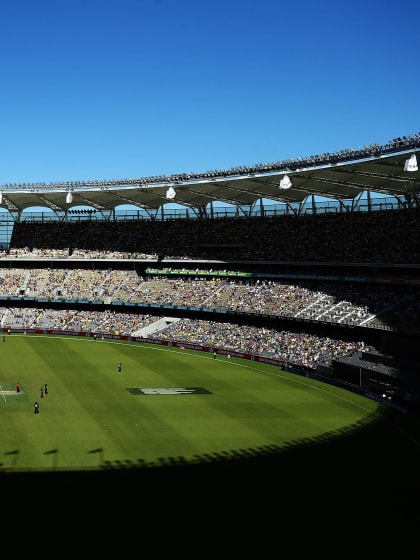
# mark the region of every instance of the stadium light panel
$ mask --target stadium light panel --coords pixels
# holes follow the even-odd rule
[[[175,198],[176,194],[176,192],[174,188],[170,186],[166,193],[166,198],[171,200]]]
[[[417,159],[415,154],[412,154],[409,159],[406,160],[404,168],[404,171],[413,172],[418,171],[418,166]]]
[[[279,188],[282,189],[289,189],[292,185],[292,183],[290,179],[286,173],[280,181]]]

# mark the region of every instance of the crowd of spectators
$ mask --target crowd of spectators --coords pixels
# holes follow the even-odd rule
[[[364,282],[344,282],[317,280],[276,280],[248,278],[210,277],[200,277],[184,275],[161,275],[151,274],[144,277],[132,269],[30,268],[9,267],[0,269],[0,296],[68,301],[72,300],[113,304],[133,304],[145,306],[173,307],[227,312],[235,314],[275,316],[284,319],[300,319],[403,331],[411,330],[420,332],[420,310],[419,285],[404,285],[387,283],[379,284]]]
[[[56,222],[17,222],[14,226],[10,246],[0,258],[25,260],[29,264],[21,267],[6,266],[0,269],[0,297],[34,298],[58,301],[69,300],[162,307],[204,309],[244,315],[274,316],[286,319],[300,319],[387,329],[420,330],[419,288],[415,281],[402,287],[395,283],[371,284],[367,282],[306,280],[263,280],[160,275],[141,276],[132,268],[112,267],[112,261],[135,260],[153,261],[174,260],[201,260],[211,266],[210,261],[284,263],[381,263],[411,266],[415,278],[415,266],[420,263],[420,249],[417,241],[420,211],[413,208],[401,210],[328,214],[287,215],[267,217],[165,220]],[[348,355],[360,351],[362,343],[320,338],[313,335],[258,327],[181,318],[147,335],[169,340],[222,347],[228,350],[269,356],[311,367],[318,363],[327,363],[336,355]],[[95,311],[12,308],[0,308],[1,327],[6,328],[64,330],[136,336],[159,320],[149,314]],[[92,268],[57,267],[40,269],[30,265],[32,259],[84,259],[92,264]],[[103,259],[111,261],[108,269],[95,269],[94,262]]]
[[[20,250],[28,252],[36,250],[40,252],[61,251],[61,256],[66,257],[86,255],[90,258],[181,259],[190,259],[248,261],[377,263],[420,264],[420,250],[417,241],[419,226],[420,208],[403,209],[403,210],[273,216],[262,218],[251,217],[235,218],[120,221],[54,222],[17,222],[14,226],[8,255]]]
[[[60,299],[59,292],[63,298],[97,298],[110,297],[125,302],[136,301],[145,304],[164,306],[205,307],[215,310],[237,311],[242,314],[275,315],[288,318],[303,316],[317,303],[336,298],[335,309],[344,301],[346,314],[350,305],[356,313],[374,315],[375,307],[385,303],[389,309],[391,297],[397,302],[396,309],[401,310],[402,299],[410,303],[400,315],[403,320],[419,320],[418,293],[414,287],[410,298],[406,287],[402,293],[404,298],[396,296],[399,286],[350,284],[301,281],[293,284],[271,280],[213,278],[209,279],[156,276],[140,277],[133,270],[41,269],[0,268],[0,295],[5,296],[25,291],[32,297],[50,297]],[[351,342],[308,334],[268,328],[185,318],[162,324],[162,316],[137,313],[121,313],[116,311],[4,307],[0,309],[0,324],[3,329],[27,329],[93,333],[98,334],[147,337],[222,348],[243,353],[262,355],[313,368],[318,364],[329,364],[336,356],[348,356],[361,351],[365,346],[363,342]],[[160,325],[156,330],[150,329],[153,324]],[[148,327],[147,335],[142,333]]]
[[[182,319],[170,322],[160,321],[163,317],[158,317],[146,314],[133,314],[110,311],[60,310],[53,309],[0,307],[0,323],[3,330],[18,329],[23,332],[28,330],[88,333],[95,336],[107,335],[136,336],[140,338],[157,339],[218,348],[222,348],[228,351],[265,356],[310,368],[315,368],[317,364],[330,364],[332,359],[338,356],[348,356],[365,348],[365,343],[358,341],[351,342],[308,334],[227,323],[190,319]],[[159,329],[142,336],[142,330],[154,323],[159,324]]]
[[[202,320],[183,319],[172,323],[163,331],[151,336],[165,340],[196,344],[249,354],[261,355],[266,357],[275,358],[290,363],[313,369],[319,364],[330,365],[332,360],[339,356],[349,356],[366,348],[374,349],[360,341],[346,341],[304,333],[299,333],[253,326]]]
[[[100,311],[76,310],[68,309],[62,310],[43,308],[0,307],[0,323],[3,330],[13,329],[22,331],[29,330],[47,330],[125,336],[131,336],[134,332],[139,332],[145,327],[155,322],[157,318],[148,314],[140,314],[124,313],[107,310]]]

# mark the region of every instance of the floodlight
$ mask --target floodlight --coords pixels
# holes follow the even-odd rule
[[[413,172],[418,171],[418,166],[416,156],[415,154],[412,154],[408,160],[406,160],[404,168],[404,171]]]
[[[166,198],[169,199],[174,199],[176,195],[176,192],[173,187],[169,187],[169,188],[166,193]]]
[[[69,190],[66,196],[66,202],[67,204],[71,204],[73,200],[73,196],[71,191]]]
[[[292,183],[290,179],[286,173],[280,181],[279,188],[282,189],[289,189],[292,185]]]

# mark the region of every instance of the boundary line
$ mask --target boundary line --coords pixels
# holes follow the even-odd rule
[[[7,404],[7,401],[1,385],[0,386],[0,390],[6,404]]]

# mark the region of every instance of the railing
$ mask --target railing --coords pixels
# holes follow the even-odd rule
[[[332,200],[307,201],[302,203],[294,203],[288,204],[272,202],[257,203],[251,206],[214,206],[204,214],[204,219],[255,217],[270,217],[286,215],[322,214],[337,213],[389,211],[406,208],[406,202],[396,197],[385,197],[379,196],[365,199],[359,199],[357,203],[353,200],[345,200],[340,202]],[[175,208],[170,205],[163,205],[155,215],[141,208],[116,209],[108,212],[82,209],[78,210],[74,208],[66,213],[54,212],[50,210],[32,212],[27,210],[14,218],[19,222],[55,222],[59,221],[70,222],[103,221],[131,221],[146,220],[165,221],[183,219],[202,219],[197,212],[189,208],[183,207]]]

